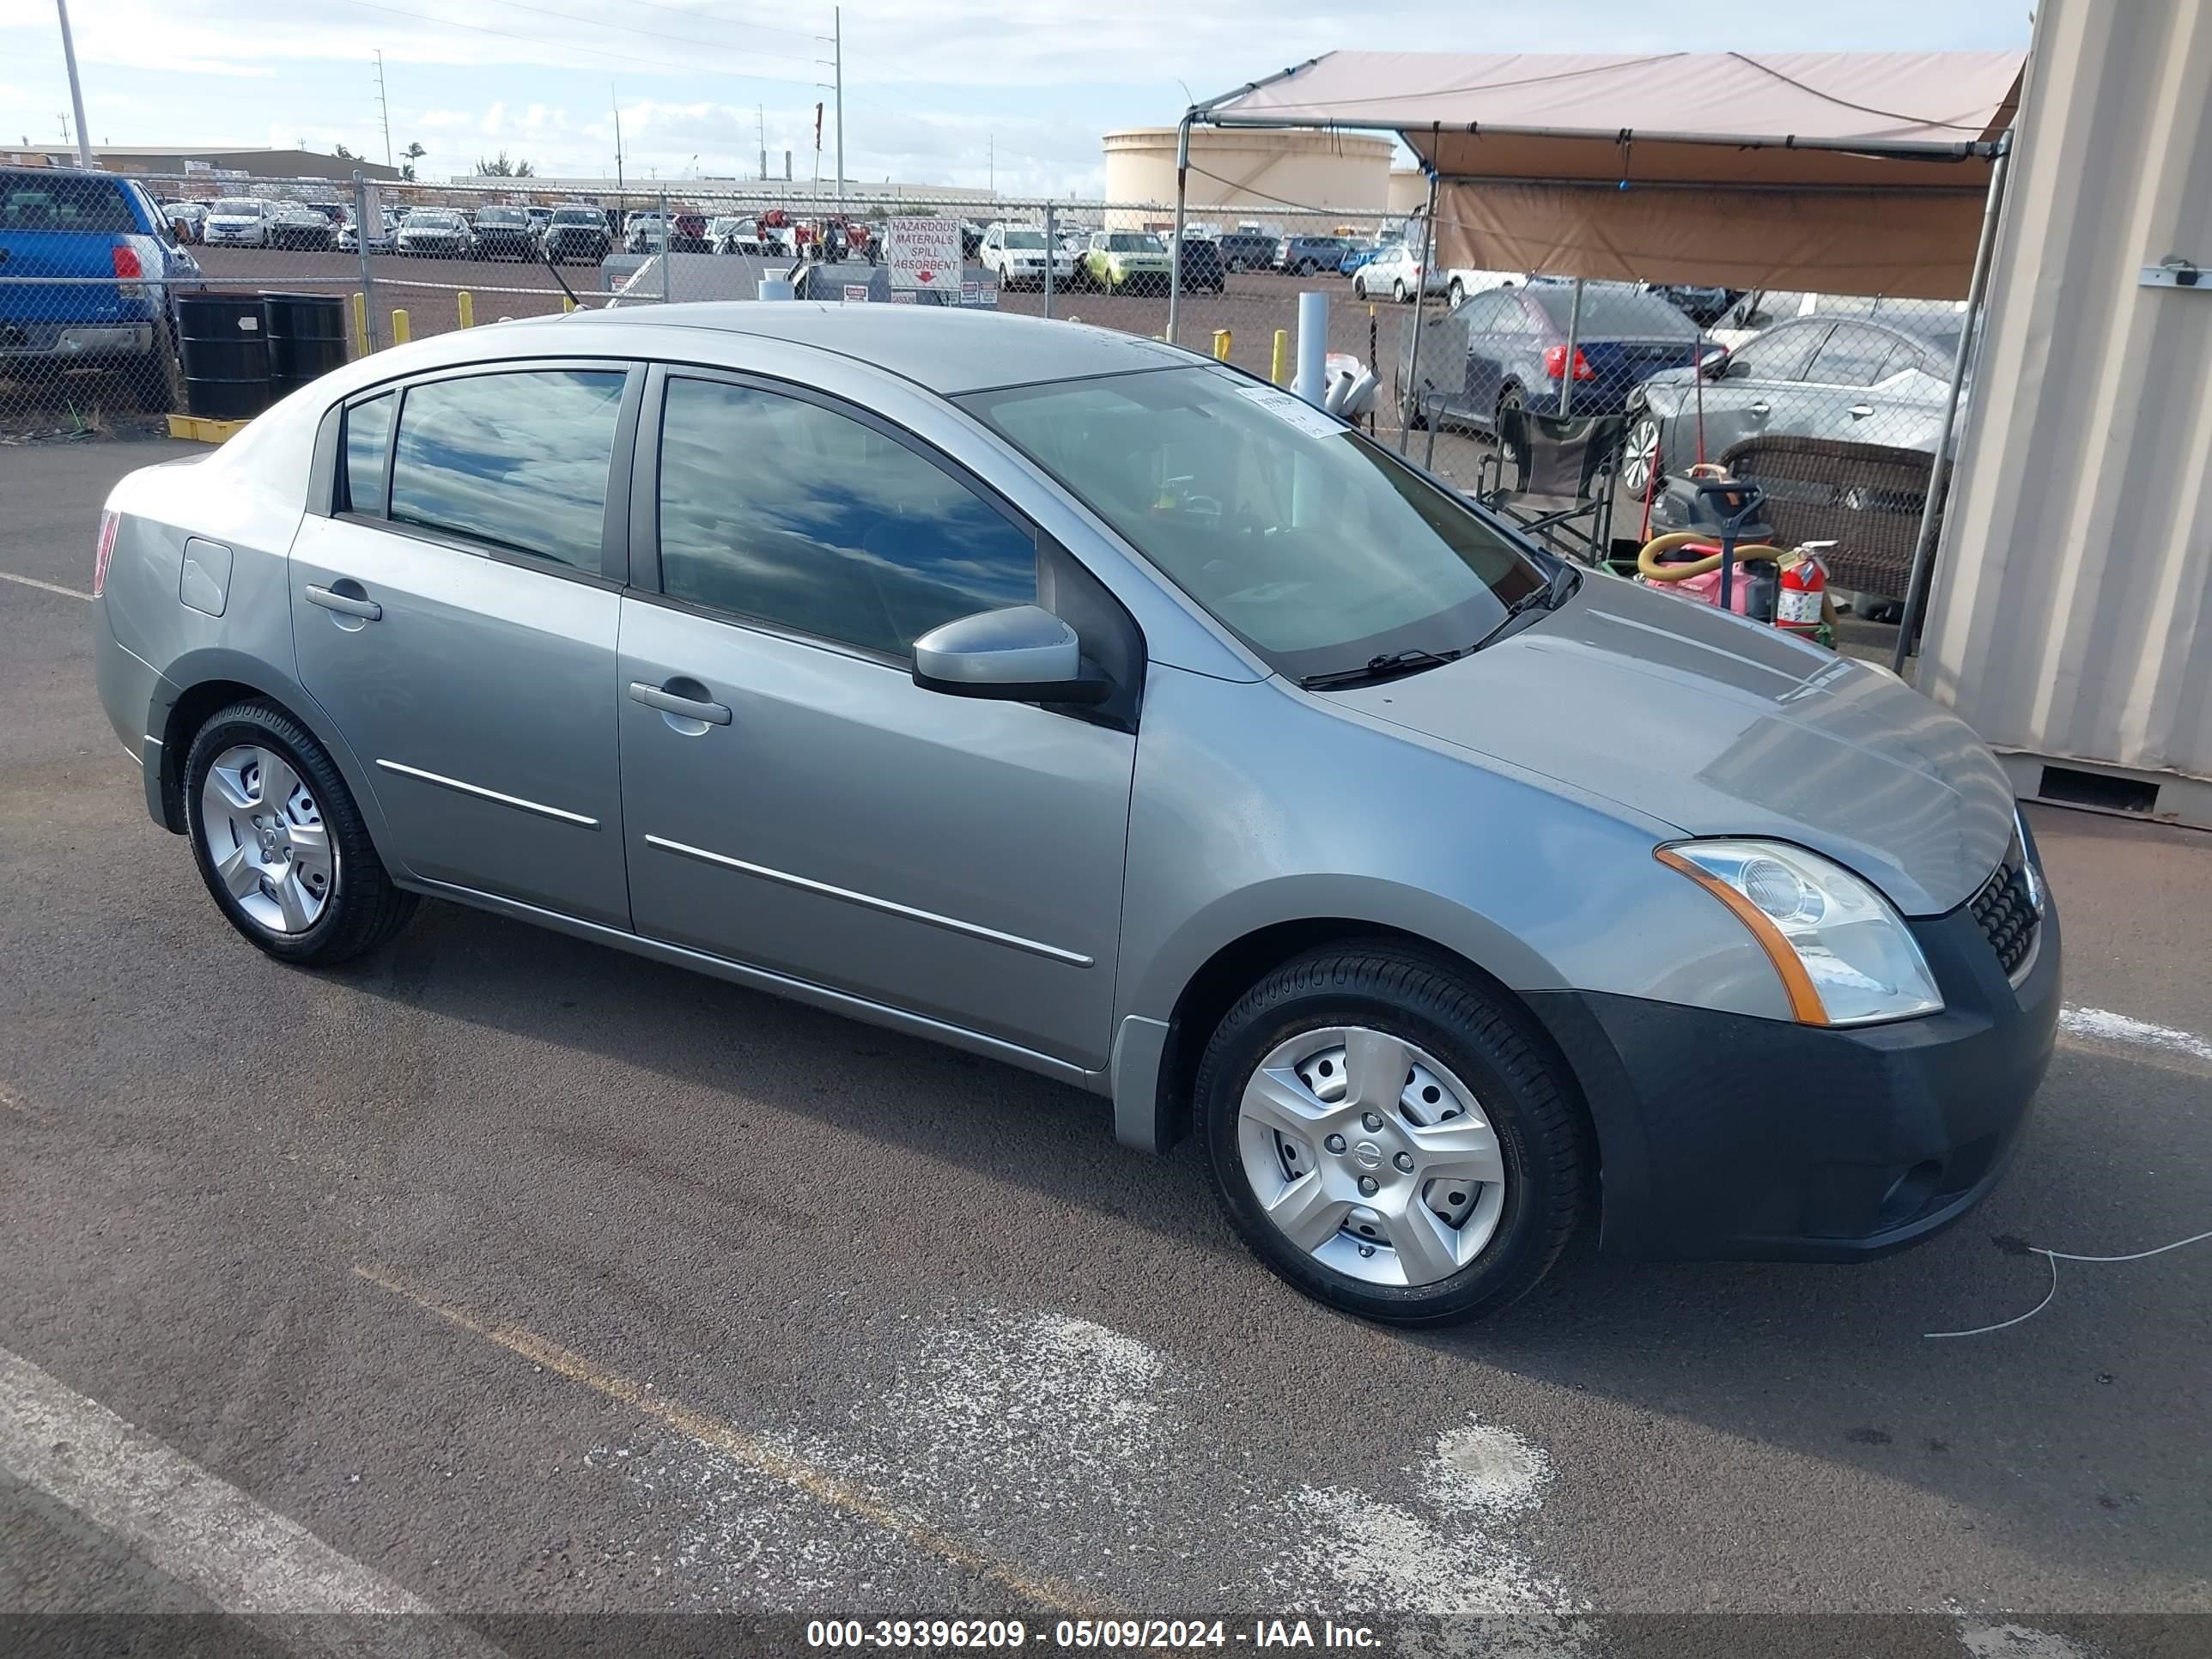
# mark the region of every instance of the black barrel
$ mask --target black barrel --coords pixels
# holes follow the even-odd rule
[[[191,414],[210,419],[233,420],[249,418],[267,408],[274,399],[270,385],[266,321],[260,297],[189,294],[177,298],[176,306],[186,408]]]
[[[264,308],[272,397],[279,398],[348,361],[347,302],[341,295],[316,294],[265,293],[260,297]]]

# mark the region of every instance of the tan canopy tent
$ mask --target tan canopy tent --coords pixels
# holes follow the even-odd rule
[[[1921,615],[1959,401],[1984,285],[2026,56],[2021,52],[1438,54],[1337,51],[1191,107],[1180,124],[1175,232],[1180,246],[1184,223],[1191,126],[1394,131],[1419,155],[1431,184],[1423,234],[1425,264],[1650,282],[1967,301],[1893,661],[1901,667]],[[1167,339],[1176,339],[1182,260],[1170,260]],[[1422,331],[1411,330],[1404,385],[1413,386]],[[1401,420],[1401,453],[1413,420]]]
[[[1434,229],[1442,264],[1611,278],[1949,299],[1966,296],[1997,142],[2012,121],[2025,55],[2016,52],[1727,53],[1472,55],[1335,52],[1194,108],[1185,119],[1218,126],[1285,126],[1396,131],[1437,183]]]

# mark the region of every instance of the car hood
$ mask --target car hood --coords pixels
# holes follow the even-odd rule
[[[1758,836],[1797,842],[1827,855],[1876,884],[1906,915],[1943,914],[1972,896],[2005,853],[2014,831],[2014,792],[1996,758],[1966,724],[1886,672],[1694,602],[1609,578],[1589,578],[1563,607],[1477,653],[1439,669],[1326,696],[1372,716],[1607,799],[1692,836]]]

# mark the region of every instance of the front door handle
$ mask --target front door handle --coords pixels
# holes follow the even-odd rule
[[[1753,402],[1748,407],[1751,413],[1762,416],[1770,413],[1771,406],[1770,402],[1764,399]]]
[[[305,596],[309,603],[343,615],[371,622],[380,620],[383,613],[380,604],[365,598],[341,592],[318,585],[309,584],[305,590]]]
[[[1871,416],[1875,411],[1871,405],[1862,404],[1850,407],[1848,412],[1854,419],[1862,419]]]
[[[731,709],[726,704],[683,696],[645,683],[631,682],[627,689],[630,699],[664,713],[719,726],[730,726],[732,719]]]

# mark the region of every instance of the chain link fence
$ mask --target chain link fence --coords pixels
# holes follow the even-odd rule
[[[0,169],[0,438],[158,428],[166,414],[217,402],[225,375],[266,368],[282,390],[330,361],[433,333],[581,307],[755,299],[761,277],[794,275],[806,297],[890,302],[884,220],[924,215],[961,222],[963,303],[1166,337],[1203,351],[1282,383],[1293,373],[1300,294],[1327,294],[1331,374],[1373,368],[1379,386],[1370,426],[1461,486],[1560,521],[1540,526],[1620,557],[1654,531],[1679,527],[1692,468],[1719,464],[1763,485],[1777,541],[1825,541],[1837,584],[1882,601],[1902,594],[1965,312],[1959,303],[1572,281],[1544,274],[1425,267],[1419,222],[1276,205],[1192,208],[1178,255],[1167,204],[895,198],[781,184],[741,191],[668,183],[586,194],[520,180],[495,186],[106,176]],[[320,305],[252,313],[270,295],[321,296]],[[292,355],[287,329],[340,336]],[[202,322],[204,296],[238,301]]]

